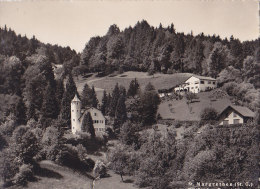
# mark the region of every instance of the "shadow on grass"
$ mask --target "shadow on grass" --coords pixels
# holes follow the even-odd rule
[[[45,168],[37,167],[37,169],[35,171],[35,175],[42,177],[52,178],[61,179],[64,177],[60,174],[56,172]]]
[[[131,179],[127,179],[122,182],[126,183],[131,183],[135,182]]]

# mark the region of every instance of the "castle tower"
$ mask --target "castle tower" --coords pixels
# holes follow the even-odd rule
[[[81,102],[77,96],[77,94],[76,94],[71,103],[71,126],[72,132],[74,135],[77,131],[81,131],[81,124],[79,119],[81,115]]]

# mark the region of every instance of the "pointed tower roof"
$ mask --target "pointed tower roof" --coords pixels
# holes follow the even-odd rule
[[[77,95],[76,93],[75,96],[72,101],[73,102],[80,102],[80,100]]]

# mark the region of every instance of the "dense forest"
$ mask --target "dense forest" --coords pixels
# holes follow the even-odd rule
[[[106,35],[102,37],[92,37],[81,54],[81,66],[90,71],[97,71],[107,73],[116,70],[126,71],[129,70],[157,72],[169,73],[180,72],[188,72],[215,77],[226,67],[231,66],[236,69],[241,70],[244,68],[248,61],[255,62],[259,62],[259,40],[241,42],[233,37],[222,39],[217,35],[207,36],[202,33],[196,36],[191,32],[190,34],[178,33],[172,24],[165,28],[161,25],[157,28],[152,27],[144,20],[139,22],[133,27],[129,27],[122,31],[115,25],[111,25]],[[252,77],[256,75],[251,70]],[[259,80],[259,74],[254,80]]]

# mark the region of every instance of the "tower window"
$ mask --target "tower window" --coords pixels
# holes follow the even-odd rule
[[[72,120],[75,121],[75,119]]]
[[[94,113],[94,116],[97,116],[97,113]]]
[[[74,112],[74,110],[71,111]]]

